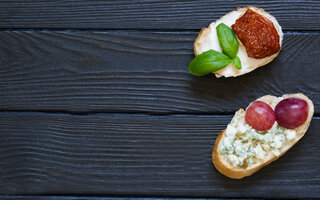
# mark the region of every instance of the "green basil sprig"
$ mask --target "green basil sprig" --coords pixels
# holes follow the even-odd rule
[[[239,48],[239,44],[235,34],[231,28],[222,23],[216,27],[218,39],[223,52],[223,53],[213,50],[206,51],[194,58],[190,63],[188,67],[189,72],[194,75],[198,76],[202,76],[213,72],[223,68],[231,62],[237,69],[241,69],[241,62],[238,56],[236,56]]]
[[[239,46],[239,44],[234,32],[232,29],[223,23],[221,23],[216,27],[218,39],[223,52],[225,54],[231,59],[235,58],[237,54]]]
[[[190,63],[188,67],[189,72],[194,75],[198,76],[202,76],[218,70],[228,65],[231,61],[227,56],[217,51],[213,50],[209,50],[199,55],[193,59]]]
[[[232,63],[237,69],[241,69],[241,62],[238,56],[236,56],[233,60],[232,58]]]

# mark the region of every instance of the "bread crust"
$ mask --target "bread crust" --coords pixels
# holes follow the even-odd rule
[[[234,167],[230,165],[227,161],[223,159],[223,155],[219,152],[219,148],[223,138],[225,134],[225,130],[221,131],[216,139],[214,147],[212,151],[212,160],[215,167],[218,171],[228,177],[235,179],[240,179],[251,175],[259,170],[263,167],[276,160],[284,154],[302,138],[309,127],[311,122],[314,111],[314,107],[312,101],[307,97],[300,93],[295,94],[291,94],[283,95],[283,99],[288,98],[300,98],[306,100],[308,104],[309,108],[308,118],[305,123],[298,127],[294,129],[297,134],[297,138],[293,140],[286,143],[282,148],[279,156],[269,153],[264,160],[254,165],[249,168],[244,169],[240,167]],[[281,99],[270,95],[266,95],[256,100],[264,101],[270,105],[274,108]],[[241,109],[236,112],[245,112]]]
[[[219,19],[215,22],[211,23],[208,28],[203,27],[200,31],[195,41],[193,46],[194,48],[194,52],[195,56],[199,55],[203,52],[204,46],[206,46],[209,42],[210,44],[210,35],[212,32],[212,28],[214,28],[216,24],[221,23],[220,21],[223,21],[223,19],[230,15],[234,14],[234,12],[238,12],[241,13],[238,18],[242,16],[245,12],[247,9],[251,9],[266,17],[273,22],[274,26],[276,29],[278,33],[279,37],[280,48],[279,52],[276,53],[272,55],[261,59],[258,59],[250,58],[251,62],[252,61],[245,69],[241,70],[232,70],[226,71],[225,68],[229,67],[233,68],[232,64],[230,64],[226,67],[222,69],[215,72],[213,72],[218,78],[223,76],[228,77],[234,77],[242,75],[250,72],[258,68],[267,64],[277,57],[281,49],[282,43],[283,35],[281,27],[275,18],[270,14],[262,9],[252,6],[248,6],[250,7],[237,8],[237,11],[234,11],[230,12]],[[238,39],[239,43],[240,43],[239,47],[239,51],[246,51],[244,46],[242,45],[240,40]],[[256,60],[260,62],[252,62]]]

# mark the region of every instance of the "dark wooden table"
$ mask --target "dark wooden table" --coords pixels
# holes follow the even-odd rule
[[[11,1],[0,1],[0,185],[0,199],[102,199],[185,198],[320,198],[320,54],[320,0],[252,1],[243,0],[231,1],[157,1],[153,0],[111,1],[25,1],[15,0]],[[210,153],[218,133],[226,126],[237,109],[266,94],[279,95],[297,92],[302,92],[311,98],[315,105],[315,115],[308,131],[303,139],[281,158],[250,177],[240,180],[229,179],[217,172],[211,163]],[[216,78],[212,75],[201,77],[191,76],[187,70],[188,63],[193,59],[193,43],[201,27],[206,26],[235,8],[250,5],[260,6],[275,16],[283,28],[284,34],[283,48],[280,54],[272,63],[249,74],[236,78]]]

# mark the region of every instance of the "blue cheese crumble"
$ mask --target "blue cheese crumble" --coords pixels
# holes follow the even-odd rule
[[[263,159],[270,152],[277,156],[281,155],[280,154],[280,150],[284,144],[284,143],[292,140],[296,138],[296,131],[291,129],[286,129],[281,127],[275,122],[272,127],[272,128],[267,131],[261,132],[262,131],[257,131],[245,122],[245,112],[238,112],[234,117],[231,122],[227,127],[226,132],[221,145],[219,151],[226,156],[229,163],[235,167],[240,166],[240,167],[245,165],[249,166],[254,163],[258,160]]]

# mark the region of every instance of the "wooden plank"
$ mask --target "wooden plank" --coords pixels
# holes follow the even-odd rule
[[[280,95],[287,93],[303,92],[314,101],[316,113],[320,113],[320,83],[319,74],[320,34],[316,33],[308,34],[289,33],[285,35],[283,48],[280,54],[272,63],[249,74],[236,78],[216,78],[212,75],[205,77],[196,77],[189,74],[187,70],[188,63],[193,59],[192,45],[197,33],[193,32],[153,32],[129,31],[85,32],[3,31],[0,35],[0,110],[32,110],[82,112],[131,112],[170,113],[232,113],[241,107],[245,107],[256,98],[267,94]]]
[[[18,200],[49,200],[54,199],[54,200],[58,199],[58,200],[62,199],[71,200],[221,200],[225,198],[188,198],[160,197],[120,197],[100,196],[73,196],[69,195],[67,196],[41,195],[37,196],[31,195],[5,195],[1,196],[0,194],[0,199],[11,200],[11,199]],[[237,198],[231,199],[233,198],[228,198],[228,200],[235,200],[239,198]],[[250,200],[255,200],[251,198],[250,198]],[[241,198],[241,199],[246,200],[246,199]]]
[[[229,197],[234,198],[241,197],[248,198],[252,197],[277,198],[320,198],[320,167],[319,146],[320,138],[318,134],[320,127],[320,117],[314,118],[308,131],[303,139],[281,158],[250,177],[240,180],[233,180],[226,177],[217,172],[212,165],[210,153],[217,135],[229,122],[232,116],[198,115],[167,115],[127,114],[96,114],[84,115],[2,112],[0,116],[0,162],[1,170],[0,177],[0,194],[27,194],[31,195],[42,194],[62,194],[111,195],[133,196],[199,197]]]
[[[274,0],[266,1],[268,0],[254,2],[247,0],[226,1],[218,0],[214,1],[206,0],[194,1],[178,0],[168,1],[146,0],[142,1],[138,0],[89,1],[72,0],[64,1],[49,1],[42,0],[36,1],[27,1],[16,0],[12,1],[0,1],[0,28],[78,28],[85,29],[89,28],[110,29],[195,29],[199,29],[218,19],[227,13],[236,9],[236,7],[243,7],[251,5],[261,7],[276,17],[284,30],[320,30],[320,5],[318,0],[288,0],[282,1]]]

